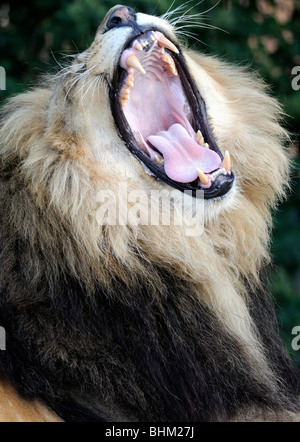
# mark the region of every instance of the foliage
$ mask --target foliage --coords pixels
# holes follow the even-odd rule
[[[287,115],[286,120],[287,127],[296,137],[291,153],[295,160],[293,191],[289,200],[280,206],[280,210],[274,219],[275,227],[275,237],[272,248],[276,268],[271,272],[272,290],[278,302],[278,316],[283,328],[283,335],[290,350],[291,333],[292,328],[300,323],[300,198],[298,142],[296,135],[300,126],[300,91],[294,91],[291,85],[293,67],[300,65],[300,0],[219,0],[186,1],[183,8],[178,0],[171,4],[171,0],[160,0],[153,2],[149,0],[131,0],[126,3],[137,11],[157,15],[179,8],[171,17],[181,27],[181,38],[188,45],[204,52],[220,56],[227,60],[249,66],[252,70],[257,70],[271,87],[271,92],[282,104]],[[59,64],[68,63],[68,55],[84,50],[92,42],[97,26],[108,10],[117,3],[110,0],[31,0],[24,2],[17,0],[6,0],[0,6],[0,65],[6,69],[7,76],[6,91],[0,91],[0,102],[5,98],[26,89],[35,82],[40,73],[59,68]],[[299,351],[294,357],[300,366]]]

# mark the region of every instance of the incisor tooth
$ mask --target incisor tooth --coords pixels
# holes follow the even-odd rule
[[[126,63],[128,67],[131,67],[137,70],[143,74],[147,74],[146,73],[143,67],[136,56],[133,54],[127,58]]]
[[[179,50],[177,48],[170,40],[163,36],[161,36],[158,41],[158,46],[166,48],[178,54],[179,52]]]
[[[226,150],[224,155],[224,159],[221,165],[221,167],[225,168],[229,173],[231,170],[231,161],[229,152]]]
[[[201,184],[206,185],[209,183],[209,179],[204,172],[202,172],[198,167],[197,169],[198,177],[199,177]]]
[[[138,42],[137,42],[134,47],[135,49],[139,51],[143,51],[143,46]]]

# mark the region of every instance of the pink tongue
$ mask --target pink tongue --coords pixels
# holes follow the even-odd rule
[[[193,181],[198,178],[197,168],[198,168],[207,173],[219,168],[221,163],[221,158],[217,153],[198,144],[193,137],[191,137],[183,126],[179,124],[174,124],[166,131],[161,131],[156,135],[148,137],[148,141],[163,154],[164,160],[164,166],[165,172],[169,178],[177,182],[188,183]]]

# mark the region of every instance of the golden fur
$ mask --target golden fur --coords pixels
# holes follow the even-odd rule
[[[53,281],[61,269],[75,278],[92,293],[98,283],[109,289],[116,274],[129,287],[133,279],[146,281],[155,291],[160,284],[159,276],[153,271],[153,266],[158,266],[176,275],[192,287],[195,299],[212,310],[228,332],[240,342],[254,379],[267,385],[270,390],[276,390],[276,377],[269,365],[254,321],[249,311],[249,287],[254,291],[260,284],[261,270],[270,262],[269,243],[272,224],[270,212],[285,194],[289,179],[289,160],[286,148],[288,136],[280,123],[282,112],[277,102],[267,94],[265,85],[254,75],[217,59],[182,48],[191,73],[206,104],[211,130],[222,152],[229,150],[236,179],[234,187],[225,198],[204,202],[204,232],[198,236],[186,236],[186,226],[138,225],[129,221],[126,225],[100,225],[97,196],[104,188],[117,194],[120,183],[126,182],[129,190],[142,189],[148,196],[153,189],[162,190],[167,186],[146,174],[140,163],[126,148],[116,128],[110,109],[108,82],[112,79],[121,45],[128,39],[129,32],[126,27],[119,29],[113,41],[108,33],[101,35],[101,24],[92,46],[77,58],[74,64],[55,76],[45,79],[45,84],[10,100],[4,108],[0,136],[1,176],[12,176],[5,198],[10,198],[9,211],[3,214],[3,225],[11,225],[11,231],[22,232],[22,239],[31,245],[31,251],[43,254],[47,267],[47,278]],[[137,14],[139,23],[154,25],[177,41],[170,24],[158,18]],[[25,254],[22,259],[28,260],[32,277],[31,287],[39,284],[39,258]],[[250,409],[251,420],[269,419],[265,411]],[[79,67],[84,62],[90,68],[96,65],[89,75],[78,77]],[[138,201],[142,210],[147,211],[150,199]],[[12,263],[7,256],[6,272],[13,272]],[[233,419],[244,420],[248,414],[241,411],[241,415]],[[48,337],[41,337],[44,346],[50,345]],[[283,416],[281,410],[279,419],[290,419]]]

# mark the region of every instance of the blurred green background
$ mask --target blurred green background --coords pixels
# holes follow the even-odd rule
[[[271,87],[271,93],[280,100],[287,114],[286,126],[293,135],[294,142],[290,150],[295,162],[292,191],[288,200],[280,206],[279,212],[274,215],[274,239],[272,245],[272,252],[275,266],[270,275],[270,284],[277,303],[277,312],[285,343],[296,363],[300,368],[300,351],[293,351],[291,347],[292,336],[291,331],[293,327],[300,326],[300,204],[299,141],[298,137],[300,125],[300,91],[292,89],[292,69],[296,66],[300,66],[300,0],[294,0],[218,0],[188,1],[181,10],[182,3],[177,0],[173,3],[169,0],[152,1],[148,0],[129,1],[125,3],[140,12],[158,15],[180,8],[171,15],[172,20],[180,19],[181,39],[189,46],[209,54],[219,55],[226,60],[248,66],[253,70],[257,70]],[[42,72],[59,68],[60,63],[65,65],[68,59],[67,55],[82,51],[92,42],[96,28],[106,13],[117,2],[94,0],[30,0],[26,2],[15,0],[5,1],[0,4],[0,65],[6,69],[6,91],[0,91],[0,106],[2,101],[12,95],[24,90],[34,83]],[[296,83],[300,86],[300,77]]]

